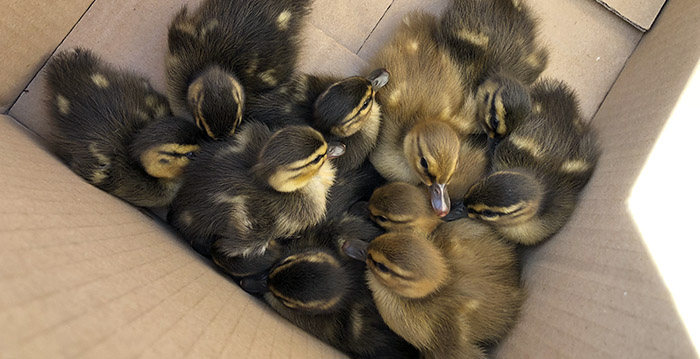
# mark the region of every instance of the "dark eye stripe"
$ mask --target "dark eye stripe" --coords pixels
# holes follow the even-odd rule
[[[382,263],[377,261],[372,258],[371,254],[368,254],[368,260],[371,262],[379,269],[379,265],[384,266],[387,271],[384,273],[387,273],[393,276],[409,281],[414,280],[414,278],[409,276],[404,276],[397,273],[393,271],[385,265]]]
[[[491,102],[489,114],[490,115],[489,119],[494,118],[497,116],[496,111],[496,106],[495,101],[497,96],[498,90],[492,95]],[[492,128],[492,129],[495,133],[497,130],[497,128]],[[489,124],[490,126],[490,122],[489,120]]]

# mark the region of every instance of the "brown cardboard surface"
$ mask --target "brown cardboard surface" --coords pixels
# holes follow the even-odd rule
[[[3,2],[0,17],[0,62],[2,66],[0,73],[0,81],[3,85],[0,89],[0,112],[4,113],[17,98],[54,49],[67,34],[83,13],[91,4],[93,0],[59,1],[52,2],[49,6],[45,1],[31,0],[10,0]]]
[[[311,23],[353,53],[357,53],[363,44],[392,2],[392,0],[356,0],[352,1],[342,0],[314,0],[312,13],[310,19]]]
[[[151,79],[153,86],[160,91],[165,91],[164,59],[167,48],[167,29],[173,15],[185,4],[193,7],[199,4],[198,0],[175,2],[127,0],[118,2],[99,0],[94,3],[62,44],[57,51],[78,46],[83,46],[92,49],[104,59],[116,65],[142,74]],[[47,116],[43,105],[44,83],[43,73],[41,71],[30,84],[16,103],[9,111],[12,116],[43,137],[48,130],[45,120]]]
[[[299,70],[303,72],[312,73],[324,73],[337,74],[341,76],[352,76],[357,75],[367,67],[367,63],[347,48],[337,42],[327,34],[312,24],[308,24],[303,32],[303,44],[302,53],[300,59]]]
[[[661,9],[666,2],[666,0],[646,0],[642,1],[630,0],[595,0],[640,30],[644,31],[649,30]]]
[[[560,79],[565,81],[578,91],[584,116],[589,119],[593,116],[630,55],[643,34],[593,1],[583,0],[524,0],[535,12],[541,21],[540,32],[544,42],[550,49],[549,65],[543,75]],[[419,0],[396,0],[358,54],[367,60],[389,39],[404,14],[414,9],[423,9],[438,14],[447,6],[449,0],[437,0],[427,4]]]
[[[38,142],[10,117],[0,115],[0,198],[0,343],[2,358],[122,358],[138,356],[150,358],[280,358],[341,358],[341,355],[274,314],[261,303],[243,292],[175,237],[162,225],[146,217],[135,208],[87,184],[39,146]]]
[[[654,162],[666,162],[671,169],[670,173],[651,173],[647,166],[670,116],[674,111],[693,71],[700,63],[700,26],[700,3],[694,0],[676,0],[667,4],[654,27],[645,37],[629,60],[593,121],[600,133],[603,152],[599,165],[572,220],[561,233],[543,245],[527,252],[523,275],[530,292],[520,322],[498,351],[500,358],[698,358],[655,258],[647,242],[647,233],[641,231],[630,207],[630,194],[636,184],[658,176],[658,187],[648,194],[650,198],[637,199],[653,213],[651,227],[663,232],[665,227],[672,227],[662,243],[678,249],[674,256],[680,261],[688,257],[681,254],[696,245],[687,241],[696,233],[694,219],[685,221],[678,217],[685,205],[697,203],[695,166],[687,164],[687,159],[698,157],[697,141],[688,142],[678,137],[669,139],[675,150],[664,154],[654,151]],[[695,99],[690,99],[691,112],[673,115],[681,131],[693,128],[700,106]],[[696,288],[694,274],[687,273],[686,277],[676,278]],[[700,87],[700,76],[695,76],[695,88]],[[669,190],[669,186],[681,186],[678,191]],[[698,253],[691,250],[693,259]]]

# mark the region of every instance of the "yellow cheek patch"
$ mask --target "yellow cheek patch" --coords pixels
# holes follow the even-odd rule
[[[199,150],[201,146],[195,145],[165,144],[164,145],[152,147],[143,153],[140,157],[140,161],[143,167],[148,174],[154,177],[172,179],[180,176],[185,167],[190,163],[190,159],[185,154],[189,152],[195,152]]]
[[[461,39],[475,45],[483,48],[487,48],[489,43],[489,38],[486,34],[479,32],[472,31],[465,28],[457,33],[457,36]]]
[[[109,87],[110,83],[104,75],[99,73],[94,73],[96,74],[91,75],[91,79],[95,85],[96,85],[100,88],[105,88]]]
[[[292,16],[291,12],[289,10],[285,10],[278,16],[277,21],[276,19],[278,29],[283,31],[288,29],[290,20],[291,20]]]
[[[285,166],[279,167],[275,173],[269,178],[268,183],[276,190],[280,192],[293,192],[305,186],[318,172],[322,165],[324,165],[326,160],[327,145],[325,144],[318,149],[310,156],[302,160],[299,160]],[[319,156],[324,156],[321,160],[313,164],[310,163]]]

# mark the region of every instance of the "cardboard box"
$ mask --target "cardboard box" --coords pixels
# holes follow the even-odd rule
[[[167,25],[182,3],[150,0],[76,1],[52,2],[10,1],[2,17],[2,80],[5,85],[0,97],[5,113],[0,120],[0,358],[151,358],[342,358],[341,354],[286,322],[259,302],[248,296],[180,241],[161,221],[83,182],[46,150],[41,139],[47,132],[40,67],[54,50],[80,45],[92,48],[107,60],[148,75],[158,89],[164,90],[163,62]],[[698,67],[700,56],[700,3],[695,0],[668,0],[652,28],[645,35],[592,0],[526,0],[542,20],[541,33],[551,50],[551,64],[544,75],[563,79],[579,91],[583,109],[600,133],[604,154],[572,220],[556,237],[524,252],[523,279],[530,293],[518,324],[494,354],[500,358],[696,358],[700,340],[698,239],[694,207],[700,201],[695,174],[700,87]],[[303,70],[354,74],[389,36],[404,13],[416,7],[440,13],[448,0],[428,2],[416,0],[372,1],[319,0],[307,26]],[[183,1],[193,7],[198,0]]]

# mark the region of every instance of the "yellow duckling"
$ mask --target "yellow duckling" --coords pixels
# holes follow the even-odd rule
[[[533,109],[531,116],[512,131],[496,148],[493,160],[493,173],[477,182],[466,194],[463,206],[456,208],[446,219],[452,219],[467,216],[490,224],[504,237],[517,243],[528,245],[536,244],[558,232],[569,219],[575,208],[580,193],[589,180],[596,166],[600,151],[597,143],[595,131],[587,124],[583,123],[575,94],[562,82],[546,80],[535,84],[532,89]]]
[[[403,214],[392,218],[413,218],[407,223],[396,222],[391,231],[374,239],[364,250],[361,241],[355,241],[343,248],[349,256],[366,262],[368,283],[379,312],[390,328],[421,351],[422,358],[484,358],[484,351],[480,345],[496,343],[503,338],[516,321],[524,295],[519,283],[519,270],[514,246],[502,240],[486,225],[467,219],[439,224],[429,233],[421,230],[415,223],[430,223],[436,220],[423,193],[423,205],[409,209],[402,207]],[[408,203],[415,194],[407,192],[393,192],[399,203]]]
[[[393,39],[378,52],[370,62],[373,68],[384,67],[392,74],[392,80],[378,92],[377,96],[383,107],[383,121],[377,146],[370,156],[370,160],[382,176],[391,181],[399,181],[429,186],[434,210],[442,217],[449,212],[450,198],[461,199],[468,189],[483,173],[487,163],[486,144],[473,134],[479,132],[480,128],[475,118],[476,107],[471,96],[466,96],[458,67],[447,50],[439,46],[435,39],[438,29],[437,19],[429,14],[417,12],[411,14],[404,19]]]
[[[137,206],[158,207],[166,206],[172,201],[181,185],[181,173],[194,158],[204,139],[194,124],[182,118],[172,117],[167,99],[152,88],[148,80],[136,74],[114,68],[87,49],[77,48],[59,53],[48,64],[46,73],[49,111],[54,130],[50,141],[55,152],[74,172],[93,185],[103,190]]]

